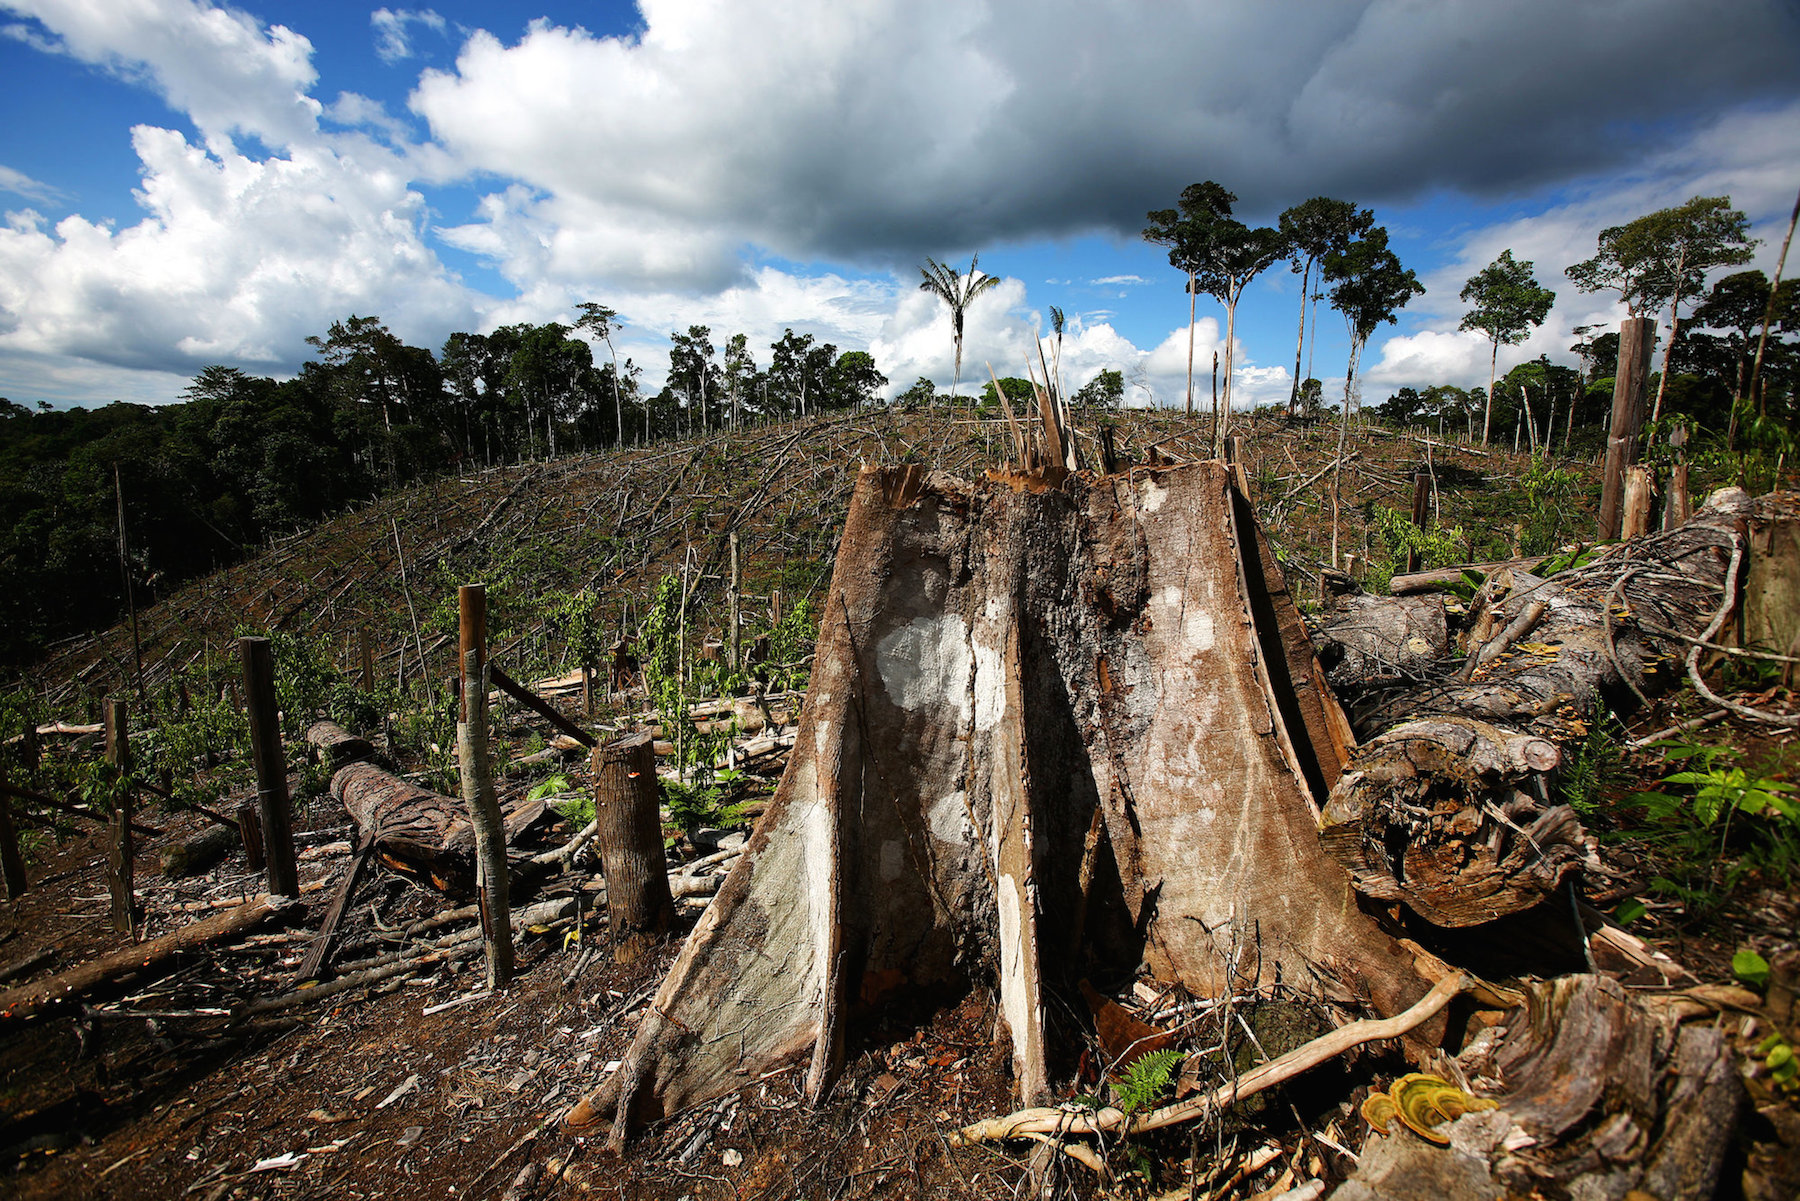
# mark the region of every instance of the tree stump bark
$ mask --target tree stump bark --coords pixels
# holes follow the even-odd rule
[[[596,780],[596,841],[606,882],[609,927],[615,939],[614,958],[617,963],[631,963],[667,931],[674,912],[658,811],[659,795],[651,735],[642,733],[611,741],[595,749],[592,762]]]
[[[913,468],[863,471],[837,557],[797,743],[774,802],[658,992],[621,1070],[566,1117],[578,1129],[611,1118],[616,1143],[636,1124],[714,1098],[780,1062],[809,1058],[808,1093],[824,1095],[860,1023],[892,996],[995,987],[1020,1097],[1032,1102],[1045,1093],[1060,1047],[1045,1032],[1048,996],[1094,971],[1129,970],[1139,964],[1202,995],[1275,983],[1383,1013],[1399,1012],[1428,989],[1413,957],[1358,909],[1347,873],[1319,846],[1315,814],[1348,749],[1286,588],[1223,464],[1205,463],[1049,486],[1021,474],[976,486]]]

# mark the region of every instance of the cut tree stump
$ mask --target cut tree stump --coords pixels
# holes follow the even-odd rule
[[[1319,845],[1314,813],[1342,766],[1348,731],[1321,679],[1292,601],[1225,464],[1209,462],[1049,486],[1016,472],[980,486],[910,468],[863,471],[850,504],[796,745],[774,802],[656,995],[620,1070],[565,1117],[577,1129],[611,1119],[615,1145],[636,1125],[721,1095],[777,1065],[805,1058],[809,1096],[827,1092],[862,1021],[889,1000],[995,987],[1019,1097],[1031,1103],[1045,1095],[1062,1043],[1046,1036],[1046,990],[1073,992],[1079,975],[1148,967],[1203,996],[1271,984],[1391,1015],[1428,991],[1414,958],[1358,909],[1348,875]]]
[[[1371,737],[1355,751],[1325,810],[1322,837],[1334,856],[1352,871],[1358,891],[1374,899],[1401,902],[1441,928],[1477,925],[1532,908],[1553,896],[1588,859],[1587,838],[1573,810],[1550,802],[1564,750],[1584,738],[1598,708],[1626,714],[1644,697],[1679,680],[1679,660],[1719,607],[1727,568],[1753,514],[1786,508],[1780,497],[1754,502],[1739,489],[1713,495],[1685,526],[1604,549],[1587,565],[1544,579],[1516,569],[1492,576],[1493,598],[1480,629],[1530,629],[1510,645],[1496,634],[1466,679],[1450,673],[1445,661],[1430,680],[1382,693],[1352,711],[1358,729]],[[1410,598],[1373,598],[1357,615],[1366,624],[1377,607],[1393,606],[1397,625]]]
[[[596,841],[606,882],[609,929],[615,939],[614,958],[617,963],[632,963],[668,929],[674,909],[658,811],[660,793],[650,735],[640,732],[596,747],[592,759],[596,783]]]

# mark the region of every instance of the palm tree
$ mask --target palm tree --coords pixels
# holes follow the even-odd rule
[[[920,268],[923,279],[920,290],[930,292],[940,298],[949,306],[955,346],[952,399],[956,398],[959,383],[966,310],[975,298],[998,284],[1000,278],[983,273],[977,276],[978,256],[972,256],[969,271],[964,275],[928,256],[926,267]]]

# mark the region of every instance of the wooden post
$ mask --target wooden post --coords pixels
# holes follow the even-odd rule
[[[1602,478],[1602,496],[1597,525],[1597,536],[1602,541],[1620,538],[1626,468],[1637,461],[1639,436],[1643,422],[1645,390],[1654,343],[1654,323],[1652,318],[1634,317],[1621,322],[1619,352],[1609,436]]]
[[[27,876],[18,842],[16,828],[12,816],[11,801],[0,787],[0,878],[4,881],[6,899],[15,900],[26,891],[28,884]],[[5,765],[0,761],[0,786],[5,784]]]
[[[1619,538],[1626,540],[1642,536],[1649,531],[1650,515],[1654,493],[1653,478],[1649,467],[1633,464],[1626,469],[1623,506]]]
[[[283,896],[298,896],[297,864],[293,840],[285,760],[275,699],[272,648],[267,638],[245,637],[239,640],[252,745],[252,755],[257,777],[259,813],[270,893]]]
[[[1684,524],[1693,516],[1689,487],[1689,465],[1685,457],[1685,447],[1688,441],[1687,426],[1678,425],[1670,431],[1669,442],[1674,450],[1676,461],[1672,466],[1663,504],[1662,529],[1667,532]]]
[[[116,795],[114,808],[108,820],[109,831],[107,880],[111,897],[111,920],[114,931],[129,935],[135,932],[134,875],[134,840],[131,824],[132,797],[129,788],[121,788]],[[104,703],[105,761],[122,774],[128,768],[129,744],[126,702],[110,695]]]
[[[592,760],[596,783],[596,840],[606,881],[609,924],[615,938],[614,962],[629,963],[637,959],[668,927],[673,911],[658,814],[658,788],[651,735],[642,732],[606,743],[595,749]]]
[[[740,645],[741,638],[739,536],[735,530],[728,535],[729,561],[728,594],[728,626],[727,645],[728,665],[734,673],[743,667]]]
[[[1430,476],[1425,473],[1414,473],[1411,515],[1412,525],[1421,531],[1425,528],[1428,518],[1430,494]],[[1407,552],[1406,571],[1410,573],[1420,570],[1421,564],[1419,551],[1415,547]]]
[[[361,680],[361,688],[366,694],[374,691],[374,664],[372,643],[366,626],[358,629],[358,637]]]
[[[249,871],[261,871],[265,864],[261,827],[255,802],[246,801],[239,806],[235,815],[246,856],[246,864]]]
[[[488,753],[487,701],[489,684],[486,644],[485,586],[467,585],[459,587],[459,661],[462,673],[461,700],[457,739],[462,795],[475,833],[478,895],[486,954],[488,985],[493,990],[509,985],[514,967],[509,901],[509,876],[503,820],[494,791]]]

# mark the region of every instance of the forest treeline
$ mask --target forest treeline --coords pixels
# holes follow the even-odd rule
[[[283,382],[213,365],[195,376],[181,401],[160,406],[118,403],[95,409],[35,409],[0,400],[0,666],[24,666],[56,639],[113,623],[127,605],[120,550],[122,517],[125,567],[139,605],[175,584],[240,558],[266,540],[431,474],[661,439],[872,403],[887,383],[866,350],[844,351],[788,329],[772,346],[769,367],[758,368],[741,333],[716,348],[704,325],[673,334],[667,385],[652,395],[640,390],[637,365],[596,360],[585,331],[609,345],[611,312],[589,305],[578,328],[557,323],[503,327],[490,334],[452,333],[439,353],[403,343],[378,318],[353,316],[308,341],[318,356]]]
[[[222,365],[203,368],[176,404],[34,411],[0,398],[0,669],[28,665],[54,640],[109,624],[124,616],[129,588],[141,602],[350,504],[439,473],[620,446],[877,403],[889,383],[871,356],[786,330],[761,368],[741,332],[717,346],[705,325],[672,333],[666,384],[653,394],[640,387],[642,369],[612,352],[617,313],[589,302],[574,323],[523,324],[449,336],[440,351],[406,345],[376,317],[352,316],[307,340],[317,356],[281,382]],[[1662,350],[1646,454],[1654,459],[1662,428],[1681,423],[1695,435],[1689,454],[1753,455],[1768,479],[1793,458],[1799,305],[1791,280],[1774,294],[1762,271],[1737,271],[1710,284],[1694,261],[1739,266],[1750,257],[1743,219],[1724,198],[1699,198],[1600,234],[1598,256],[1567,271],[1583,290],[1617,289],[1633,315],[1668,308],[1675,337]],[[1154,211],[1146,237],[1170,247],[1170,263],[1187,276],[1189,327],[1197,294],[1215,295],[1233,309],[1246,281],[1287,253],[1304,281],[1316,258],[1333,304],[1354,319],[1357,347],[1419,288],[1367,211],[1319,197],[1283,214],[1281,229],[1252,229],[1230,218],[1231,193],[1209,182],[1184,191],[1181,209]],[[1576,328],[1578,369],[1538,359],[1515,365],[1488,388],[1404,387],[1371,410],[1378,419],[1512,442],[1546,454],[1590,453],[1603,442],[1619,342],[1616,331]],[[1495,356],[1545,320],[1552,297],[1509,252],[1469,281],[1465,327],[1490,337]],[[960,368],[962,310],[989,280],[972,261],[967,276],[934,262],[924,285],[949,303]],[[1071,396],[1076,405],[1114,407],[1125,401],[1125,373],[1109,367]],[[1299,380],[1287,408],[1304,417],[1332,404],[1316,378]],[[923,377],[893,399],[898,405],[939,399]],[[1770,333],[1756,385],[1751,366],[1766,317]],[[1000,379],[1009,397],[1031,397],[1029,380]],[[1678,251],[1677,270],[1649,269]],[[1058,353],[1063,314],[1052,308]],[[996,406],[992,382],[981,393]]]

